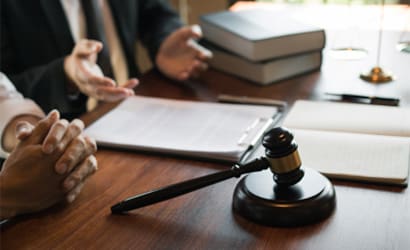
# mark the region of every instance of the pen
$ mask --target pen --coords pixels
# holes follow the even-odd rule
[[[325,94],[334,96],[338,96],[343,100],[365,100],[370,104],[388,105],[391,106],[398,106],[400,101],[398,98],[379,97],[375,96],[369,96],[352,94],[348,94],[330,93],[325,93]]]
[[[236,96],[223,94],[219,94],[221,95],[218,95],[218,101],[220,102],[235,103],[245,104],[266,105],[275,106],[279,108],[281,110],[285,109],[287,107],[287,103],[285,101],[277,100],[266,98],[251,97],[245,96]]]

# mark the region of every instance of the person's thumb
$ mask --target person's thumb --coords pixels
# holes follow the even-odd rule
[[[34,128],[34,126],[28,122],[26,121],[21,121],[23,122],[19,122],[16,126],[16,138],[20,140],[24,140],[25,139],[31,135]]]
[[[54,123],[55,123],[59,120],[60,116],[59,112],[56,110],[52,110],[47,116],[38,122],[34,128],[28,128],[29,130],[29,134],[28,138],[26,138],[25,142],[29,144],[41,144],[48,133],[48,132]],[[22,132],[27,128],[24,124],[23,127],[21,127],[17,126],[16,135],[17,133],[17,138],[19,138],[18,134],[22,134],[23,138],[25,133]],[[21,129],[21,132],[17,131]]]

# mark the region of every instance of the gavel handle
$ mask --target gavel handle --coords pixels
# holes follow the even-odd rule
[[[151,191],[128,198],[118,203],[111,207],[112,213],[120,213],[131,210],[146,206],[182,195],[196,190],[219,182],[234,177],[240,177],[242,174],[259,171],[269,167],[269,161],[262,157],[244,165],[235,165],[230,169],[190,180],[175,184],[155,190]]]

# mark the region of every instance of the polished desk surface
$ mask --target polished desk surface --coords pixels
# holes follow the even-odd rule
[[[328,219],[314,225],[292,228],[265,227],[246,220],[233,213],[231,205],[233,191],[238,179],[231,179],[177,198],[133,211],[125,215],[111,215],[110,206],[127,197],[188,179],[227,169],[230,165],[161,155],[106,149],[100,148],[97,154],[100,169],[90,179],[78,199],[70,206],[60,205],[34,215],[24,216],[1,230],[0,249],[373,249],[410,249],[410,191],[405,188],[337,181],[333,180],[336,192],[337,208]],[[326,48],[321,71],[263,87],[211,70],[197,80],[185,83],[171,82],[153,71],[143,75],[137,94],[152,96],[207,101],[216,101],[217,94],[224,94],[257,96],[285,100],[291,105],[298,99],[309,99],[320,100],[325,98],[324,92],[328,86],[343,86],[343,84],[374,89],[378,93],[393,91],[400,95],[402,106],[410,106],[410,55],[396,51],[394,46],[400,33],[388,31],[383,37],[383,64],[396,73],[397,80],[389,84],[375,86],[358,79],[359,71],[374,66],[376,56],[373,48],[369,48],[369,56],[359,61],[341,61],[329,57]],[[89,123],[114,106],[106,105],[83,117],[85,122]]]

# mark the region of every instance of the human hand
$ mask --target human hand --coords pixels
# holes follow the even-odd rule
[[[77,134],[82,131],[82,122],[76,120],[69,124],[63,120],[59,120],[58,113],[54,111],[49,114],[48,117],[39,122],[37,126],[33,129],[31,125],[23,122],[17,126],[18,131],[17,134],[21,141],[3,165],[3,169],[0,173],[1,196],[2,200],[0,214],[1,219],[24,213],[28,213],[38,211],[48,207],[66,198],[69,202],[73,201],[80,191],[83,186],[85,179],[93,173],[97,167],[95,158],[92,154],[96,149],[95,142]],[[66,167],[61,169],[61,164]],[[54,168],[61,174],[57,174]],[[50,151],[54,146],[54,151]]]
[[[16,128],[17,124],[23,121],[25,121],[29,123],[30,124],[36,124],[42,117],[37,116],[29,114],[23,114],[25,115],[20,115],[13,118],[6,126],[3,131],[3,134],[0,136],[3,149],[7,152],[10,152],[15,148],[19,141],[16,134]]]
[[[204,71],[209,67],[205,61],[212,57],[212,53],[210,51],[196,43],[196,39],[200,38],[203,35],[200,28],[197,24],[189,27],[183,27],[170,34],[163,42],[156,57],[156,65],[161,72],[170,78],[182,81],[192,77],[197,77]]]
[[[63,183],[63,189],[68,192],[66,195],[66,199],[68,202],[72,202],[80,192],[84,184],[85,179],[97,170],[97,162],[95,158],[92,154],[95,153],[97,148],[94,140],[81,134],[83,130],[84,126],[83,122],[78,119],[74,119],[70,124],[66,119],[58,120],[57,116],[57,121],[53,124],[42,142],[42,151],[47,154],[51,154],[56,150],[64,153],[58,160],[55,165],[55,171],[58,173],[63,175],[69,173]],[[27,123],[20,123],[18,125],[16,134],[18,139],[23,141],[31,135],[34,127]],[[55,110],[49,114],[52,117],[59,114]]]
[[[75,86],[79,91],[88,96],[103,101],[114,102],[125,98],[134,95],[133,88],[138,84],[138,80],[134,78],[128,80],[127,82],[120,84],[123,87],[118,87],[114,80],[108,77],[104,76],[100,68],[96,63],[98,54],[102,49],[102,43],[94,40],[89,40],[83,39],[76,44],[71,54],[64,60],[64,69],[67,76],[70,81],[75,84]]]

